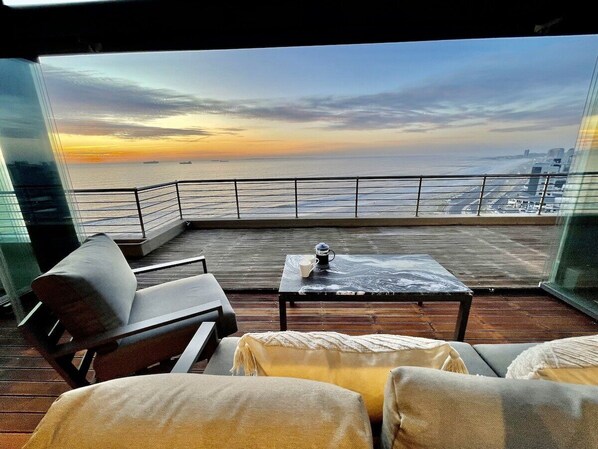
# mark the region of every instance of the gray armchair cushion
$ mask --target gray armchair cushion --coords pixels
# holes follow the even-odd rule
[[[451,341],[450,344],[460,355],[468,370],[469,374],[474,375],[479,375],[491,377],[497,377],[494,372],[479,355],[470,344],[463,342]]]
[[[224,292],[212,274],[203,274],[166,283],[140,290],[135,295],[130,315],[129,324],[160,316],[213,301],[220,301],[223,308],[223,317],[219,321],[217,312],[212,312],[125,338],[121,340],[117,349],[111,352],[97,355],[93,365],[99,380],[105,380],[123,376],[183,352],[186,346],[201,323],[205,321],[217,321],[218,336],[224,337],[237,331],[235,314]]]
[[[527,349],[538,344],[536,343],[515,343],[513,344],[479,344],[474,346],[475,351],[479,353],[482,358],[496,373],[500,377],[505,377],[508,368],[512,361],[520,354]]]
[[[425,368],[401,367],[392,371],[386,386],[381,444],[383,449],[429,448],[458,449],[594,449],[598,447],[598,387],[592,387],[537,380],[520,380],[469,376]]]
[[[106,234],[98,234],[89,238],[78,248],[49,271],[35,279],[32,284],[32,289],[40,300],[45,303],[60,320],[73,337],[80,338],[94,335],[127,323],[137,286],[136,278],[119,248]]]
[[[230,371],[233,365],[234,354],[240,338],[238,337],[228,337],[221,340],[205,369],[203,374],[218,375],[226,375],[231,376],[232,374]],[[242,369],[240,375],[245,375]]]

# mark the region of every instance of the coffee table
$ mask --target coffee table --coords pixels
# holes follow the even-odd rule
[[[299,263],[305,255],[287,255],[279,289],[280,330],[287,330],[286,302],[292,303],[301,301],[316,302],[354,301],[391,302],[418,302],[421,306],[422,301],[460,302],[454,337],[456,341],[463,341],[465,334],[473,292],[453,275],[429,255],[346,255],[338,254],[327,268],[316,267],[307,279],[300,276]]]

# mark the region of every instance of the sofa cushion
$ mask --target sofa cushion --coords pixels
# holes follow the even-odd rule
[[[305,332],[285,331],[281,332],[247,333],[239,341],[235,355],[233,368],[243,368],[246,375],[293,377],[315,380],[332,383],[359,393],[363,396],[370,418],[374,422],[381,422],[384,385],[389,371],[396,366],[421,366],[459,372],[468,372],[458,353],[447,342],[423,338],[381,334],[351,336],[334,332]]]
[[[178,354],[182,353],[201,323],[205,321],[217,321],[218,335],[222,337],[236,332],[237,328],[235,314],[224,292],[212,274],[202,274],[196,276],[169,282],[140,290],[136,293],[131,309],[129,323],[134,323],[214,301],[220,301],[223,308],[223,317],[219,321],[217,312],[212,312],[122,339],[117,350],[96,356],[94,367],[98,380],[105,380],[126,375]]]
[[[513,344],[480,344],[472,346],[499,377],[505,377],[509,366],[517,356],[527,349],[537,345],[537,343],[517,343]]]
[[[39,299],[46,304],[63,324],[73,337],[80,338],[95,335],[127,323],[137,286],[136,278],[118,246],[105,234],[97,234],[87,239],[83,244],[50,270],[33,281],[32,288]]]
[[[205,374],[231,376],[233,375],[231,371],[233,364],[234,354],[240,337],[228,337],[222,339],[219,343],[216,349],[212,355],[204,371]],[[243,375],[245,373],[241,371],[237,374]]]
[[[450,344],[458,352],[465,364],[470,375],[479,375],[491,377],[496,377],[496,374],[481,357],[470,344],[463,342],[451,341]]]
[[[534,381],[468,376],[417,367],[401,367],[392,371],[386,386],[381,440],[383,449],[479,449],[588,449],[598,447],[598,387],[593,387],[542,381]]]
[[[298,449],[372,449],[371,429],[362,399],[358,394],[333,385],[300,379],[210,376],[194,374],[159,374],[118,379],[66,392],[52,405],[24,448],[29,449],[73,448],[82,449],[113,449],[125,447],[131,449],[164,448],[219,448],[236,449],[259,448]]]
[[[222,375],[233,375],[230,371],[232,367],[234,354],[239,338],[237,337],[228,337],[221,340],[204,371],[205,374]],[[470,374],[497,377],[494,372],[483,360],[470,344],[462,342],[450,342],[450,345],[458,351],[466,366]]]
[[[519,354],[509,366],[505,377],[509,378],[530,379],[540,379],[598,386],[598,335],[589,335],[585,336],[573,337],[544,342],[528,349]]]

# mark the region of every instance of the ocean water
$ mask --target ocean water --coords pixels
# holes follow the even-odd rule
[[[197,160],[188,165],[177,162],[70,165],[69,170],[73,189],[140,187],[178,180],[238,180],[238,182],[198,183],[184,183],[179,186],[179,195],[173,185],[139,191],[139,201],[146,229],[151,231],[182,215],[189,220],[199,219],[353,217],[358,213],[360,217],[414,216],[417,207],[420,215],[475,213],[480,195],[480,178],[428,179],[420,187],[418,179],[372,180],[346,180],[324,181],[315,180],[267,182],[242,182],[246,179],[375,176],[465,175],[529,173],[532,159],[510,158],[443,157],[436,156],[367,157],[268,158],[221,161]],[[88,233],[105,232],[127,235],[138,235],[141,230],[135,196],[132,192],[95,193],[76,193],[80,217]],[[509,191],[523,189],[523,179],[501,181],[500,186],[490,181],[484,198],[490,213],[498,212],[494,204],[505,203]]]
[[[305,157],[234,159],[224,161],[218,160],[195,160],[190,164],[181,164],[177,162],[161,162],[154,164],[135,163],[69,164],[68,169],[70,175],[72,187],[76,189],[95,188],[138,187],[177,180],[199,180],[296,177],[372,176],[435,175],[461,174],[466,175],[529,172],[530,159],[521,159],[434,155],[405,155],[403,156],[365,157]]]

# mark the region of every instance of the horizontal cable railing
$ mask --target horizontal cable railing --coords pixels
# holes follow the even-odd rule
[[[77,189],[71,192],[72,201],[76,203],[81,224],[87,233],[105,232],[116,236],[143,237],[164,226],[177,220],[202,220],[350,218],[386,218],[470,215],[477,216],[508,214],[534,215],[578,212],[587,213],[598,211],[598,172],[582,173],[400,176],[332,177],[201,180],[176,181],[142,187],[106,189]],[[11,212],[0,216],[0,233],[4,226],[13,226],[18,220],[18,203],[14,192],[0,192],[0,209]]]

